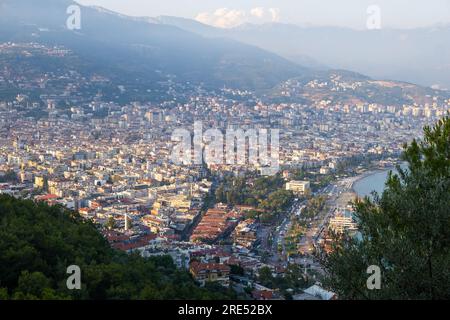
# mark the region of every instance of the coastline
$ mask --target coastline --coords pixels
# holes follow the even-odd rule
[[[355,178],[352,182],[350,190],[359,197],[358,193],[355,189],[355,184],[360,181],[368,177],[379,173],[392,171],[396,170],[396,167],[394,166],[388,166],[390,167],[383,168],[371,169],[355,177]]]

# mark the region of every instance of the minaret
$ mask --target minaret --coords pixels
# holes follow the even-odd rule
[[[124,217],[125,217],[125,230],[126,232],[129,228],[128,216],[126,213]]]

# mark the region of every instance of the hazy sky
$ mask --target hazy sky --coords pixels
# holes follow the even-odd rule
[[[367,19],[367,8],[372,5],[378,5],[381,10],[382,27],[408,28],[433,25],[445,23],[450,25],[450,0],[77,0],[80,4],[100,6],[129,15],[140,16],[150,16],[169,15],[196,19],[203,22],[222,27],[231,27],[241,23],[248,22],[260,23],[274,21],[304,25],[312,25],[343,26],[361,29],[365,28]]]

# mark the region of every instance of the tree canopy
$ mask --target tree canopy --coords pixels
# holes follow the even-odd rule
[[[294,194],[290,191],[284,189],[285,182],[279,174],[274,176],[254,178],[250,176],[246,177],[234,177],[226,179],[217,189],[215,194],[216,201],[234,205],[250,205],[264,212],[256,211],[249,212],[250,218],[260,218],[262,222],[270,222],[289,207],[294,199]]]

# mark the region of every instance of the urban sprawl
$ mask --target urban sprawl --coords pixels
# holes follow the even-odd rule
[[[289,294],[295,299],[332,299],[335,295],[321,288],[319,281],[322,270],[316,255],[322,250],[331,250],[329,232],[357,231],[349,203],[355,196],[352,187],[354,181],[368,170],[383,167],[389,168],[396,164],[404,143],[421,136],[423,127],[446,115],[450,101],[441,101],[423,105],[337,104],[321,101],[308,105],[292,103],[264,103],[254,93],[226,88],[213,92],[189,84],[184,90],[167,80],[167,95],[173,94],[173,98],[160,103],[135,102],[124,105],[104,100],[100,93],[88,100],[77,94],[83,83],[100,83],[106,79],[84,79],[75,74],[57,75],[51,73],[32,78],[11,74],[8,70],[0,69],[0,87],[13,83],[24,90],[13,99],[0,102],[0,193],[66,207],[95,222],[113,248],[129,252],[137,251],[143,256],[170,255],[177,267],[189,270],[198,283],[217,282],[257,299],[277,299]],[[205,130],[210,128],[222,130],[279,129],[280,169],[278,175],[266,177],[260,174],[261,168],[252,164],[175,164],[171,158],[173,146],[172,133],[181,127],[193,132],[194,121],[201,121]],[[282,191],[286,198],[283,209],[272,213],[270,194]],[[25,94],[34,88],[51,88],[57,82],[66,85],[54,89],[52,94],[32,97]],[[296,274],[304,280],[301,288],[290,287],[287,279]],[[250,193],[238,191],[260,188],[262,196],[245,197]],[[65,51],[59,48],[47,49],[49,55],[66,55]],[[287,287],[282,290],[274,285],[276,279],[284,279]],[[335,81],[337,92],[353,84]],[[61,108],[61,101],[70,102],[67,107]],[[22,50],[44,50],[30,47]]]

